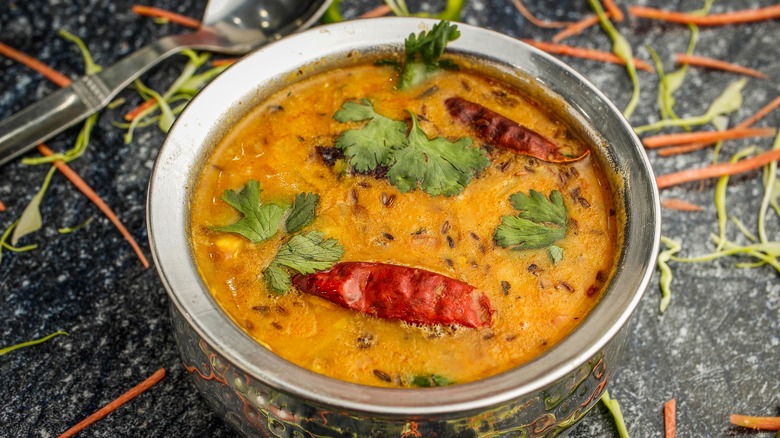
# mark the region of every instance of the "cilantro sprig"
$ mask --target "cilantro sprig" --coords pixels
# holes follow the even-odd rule
[[[388,180],[402,192],[407,192],[414,189],[419,185],[424,191],[433,196],[443,195],[448,196],[456,195],[462,192],[473,177],[489,165],[489,160],[483,150],[476,148],[471,148],[472,140],[467,137],[451,142],[441,137],[430,140],[420,127],[416,116],[411,111],[412,127],[408,137],[408,142],[405,148],[395,151],[393,155],[394,161],[387,174]]]
[[[249,180],[247,184],[238,191],[227,190],[223,193],[222,200],[243,214],[243,218],[230,225],[210,227],[212,230],[240,234],[254,243],[259,243],[275,235],[278,230],[281,220],[287,208],[274,204],[263,205],[260,200],[261,187],[259,182],[255,180]]]
[[[291,206],[281,206],[274,204],[262,204],[260,197],[262,187],[258,181],[250,179],[245,186],[237,191],[227,189],[221,197],[225,202],[243,214],[243,218],[231,225],[211,227],[214,231],[235,233],[241,235],[254,243],[259,243],[272,237],[278,232],[284,217],[284,231],[290,236],[279,248],[274,258],[263,271],[263,276],[268,286],[276,293],[283,294],[290,289],[292,282],[292,272],[307,274],[331,268],[344,254],[343,248],[336,239],[326,238],[320,231],[311,231],[300,233],[299,231],[313,222],[320,197],[314,193],[298,193]]]
[[[459,38],[460,33],[456,26],[446,21],[439,21],[429,32],[423,31],[416,35],[411,33],[405,41],[405,62],[402,68],[399,89],[405,89],[413,87],[423,82],[438,70],[443,69],[454,69],[458,66],[450,60],[441,60],[440,58],[443,54],[447,44]]]
[[[486,168],[490,163],[484,150],[471,147],[473,141],[468,137],[459,139],[453,142],[441,137],[429,139],[420,126],[416,115],[410,111],[412,126],[407,136],[407,126],[405,122],[393,120],[377,113],[371,103],[365,99],[360,102],[346,102],[334,116],[340,122],[370,120],[365,126],[343,132],[336,140],[335,146],[343,151],[353,169],[358,172],[371,171],[380,166],[388,169],[386,176],[391,183],[404,193],[419,187],[432,196],[453,196],[461,193],[472,178]]]
[[[326,239],[321,232],[315,231],[293,235],[288,241],[281,246],[274,259],[263,272],[266,282],[271,289],[278,293],[286,293],[291,286],[291,270],[303,275],[329,269],[343,256],[344,250],[337,240],[330,238]]]
[[[516,216],[504,216],[501,223],[494,232],[494,240],[499,246],[516,250],[547,248],[551,258],[555,264],[563,258],[563,250],[553,244],[565,237],[567,229],[567,214],[562,195],[556,190],[552,191],[548,198],[533,189],[527,195],[519,191],[510,196],[509,200],[513,207],[521,212]]]
[[[406,141],[406,124],[401,121],[396,121],[381,115],[376,112],[370,101],[362,99],[360,103],[354,102],[345,102],[341,109],[333,115],[336,120],[343,123],[368,120],[367,124],[361,128],[344,131],[337,138],[335,146],[343,151],[350,165],[358,172],[365,172],[373,170],[379,166],[386,166],[391,162],[393,150],[402,147]]]

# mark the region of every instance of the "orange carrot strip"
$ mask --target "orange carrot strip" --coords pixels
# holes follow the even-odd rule
[[[519,12],[530,22],[536,26],[542,28],[546,28],[550,29],[555,28],[562,28],[572,24],[571,22],[549,21],[545,20],[541,20],[535,17],[523,4],[521,0],[512,0],[514,5]]]
[[[664,404],[664,438],[675,438],[676,434],[676,399],[672,398]]]
[[[149,268],[149,263],[135,240],[116,215],[110,208],[88,184],[74,171],[65,163],[59,160],[54,162],[60,172],[65,176],[104,213],[126,239],[133,249],[145,268]],[[47,146],[41,144],[37,147],[40,153],[46,156],[50,156],[54,154]]]
[[[754,115],[734,126],[734,129],[748,128],[780,106],[780,96],[779,96],[757,111]],[[668,156],[691,152],[694,151],[703,149],[715,143],[716,142],[698,142],[694,143],[665,148],[659,151],[659,156]]]
[[[763,417],[749,416],[737,414],[732,414],[730,417],[730,422],[734,425],[749,428],[763,430],[776,431],[780,430],[780,417]]]
[[[61,87],[67,87],[72,83],[71,79],[38,60],[5,44],[0,42],[0,54],[22,64],[39,73],[52,82]]]
[[[652,19],[683,24],[694,24],[700,26],[712,26],[749,23],[780,18],[780,5],[775,5],[762,8],[752,9],[740,10],[719,14],[712,14],[701,16],[652,8],[637,6],[630,6],[628,9],[630,14],[635,17]]]
[[[383,16],[387,15],[393,11],[385,4],[384,4],[377,7],[362,14],[357,18],[374,18]]]
[[[126,121],[132,121],[137,117],[143,112],[150,108],[158,102],[153,98],[149,98],[137,106],[133,109],[127,112],[123,117]]]
[[[652,148],[697,142],[714,141],[753,137],[767,137],[774,136],[776,132],[776,128],[743,128],[741,129],[731,129],[720,131],[710,131],[688,132],[667,134],[645,137],[642,141],[646,148]]]
[[[680,211],[695,212],[703,211],[703,207],[678,198],[672,198],[668,199],[661,200],[661,206],[667,209]]]
[[[212,67],[216,67],[228,65],[231,65],[239,60],[239,58],[226,58],[222,59],[218,59],[211,61],[211,65]]]
[[[5,211],[6,209],[6,208],[3,202],[1,200],[0,203],[0,211]]]
[[[601,0],[608,15],[618,22],[622,22],[625,18],[623,13],[621,9],[615,4],[613,0]]]
[[[166,10],[158,8],[141,5],[132,5],[132,12],[138,15],[149,17],[166,19],[173,23],[187,27],[197,29],[201,26],[201,22],[199,20]]]
[[[556,43],[573,36],[578,35],[587,29],[597,24],[599,20],[597,15],[589,15],[584,18],[566,27],[552,37],[552,41]]]
[[[100,420],[119,408],[123,405],[144,392],[159,382],[165,375],[165,369],[161,368],[148,378],[123,394],[97,411],[60,435],[59,438],[70,438],[87,427]]]
[[[585,48],[567,45],[527,39],[520,39],[524,42],[548,53],[574,57],[615,64],[626,65],[622,59],[611,53]],[[634,64],[637,69],[647,71],[653,71],[653,68],[648,64],[638,59],[634,58]]]
[[[656,181],[659,189],[661,189],[688,182],[736,174],[750,171],[775,161],[780,160],[780,149],[774,149],[734,163],[723,163],[695,169],[690,169],[663,175],[656,177]]]
[[[757,70],[712,58],[694,55],[690,55],[682,53],[675,54],[676,63],[722,70],[729,72],[747,75],[761,79],[768,79],[767,75]]]

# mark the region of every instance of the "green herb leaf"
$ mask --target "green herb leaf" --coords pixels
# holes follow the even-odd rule
[[[325,239],[322,233],[317,231],[309,231],[311,232],[293,235],[279,250],[275,258],[271,264],[279,265],[288,267],[302,274],[310,274],[315,272],[329,269],[343,256],[344,250],[337,240],[331,238]]]
[[[268,286],[277,293],[281,294],[287,292],[291,286],[291,276],[285,269],[278,265],[271,263],[263,272],[263,276]]]
[[[549,200],[538,192],[531,190],[529,196],[519,192],[512,195],[509,200],[515,208],[522,211],[518,216],[504,216],[501,223],[497,228],[494,234],[494,239],[497,244],[505,248],[512,247],[513,250],[519,250],[541,248],[547,247],[564,238],[566,233],[567,212],[561,194],[556,190],[550,194]]]
[[[406,57],[400,82],[399,89],[405,89],[416,86],[421,83],[438,70],[442,68],[454,68],[454,64],[438,60],[443,54],[447,44],[459,37],[460,33],[456,26],[446,21],[439,21],[429,32],[422,31],[418,35],[412,34],[405,40]]]
[[[389,164],[393,150],[404,146],[406,142],[406,131],[407,127],[404,122],[392,120],[375,112],[373,105],[364,98],[361,103],[347,102],[334,114],[334,118],[340,122],[343,122],[370,120],[364,127],[343,132],[336,140],[335,146],[343,150],[351,166],[358,172],[366,172],[374,169],[378,166],[384,166]]]
[[[260,198],[260,183],[255,180],[249,180],[247,184],[238,191],[226,190],[222,197],[224,201],[244,215],[242,219],[232,225],[211,227],[212,230],[240,234],[256,244],[273,236],[278,230],[285,208],[273,204],[261,205]]]
[[[430,375],[419,375],[413,376],[411,381],[411,385],[417,387],[425,387],[423,388],[432,387],[447,386],[452,384],[454,382],[446,377],[435,374]]]
[[[521,212],[519,217],[535,222],[542,223],[548,223],[564,227],[566,226],[567,216],[565,207],[563,201],[562,195],[556,190],[551,193],[549,200],[540,193],[532,189],[528,195],[518,192],[510,196],[509,200],[513,207]]]
[[[409,143],[407,147],[393,153],[394,162],[387,174],[389,181],[403,192],[407,192],[416,188],[419,182],[422,189],[434,197],[439,195],[452,196],[461,193],[473,177],[489,165],[489,160],[483,150],[469,147],[472,142],[470,138],[462,138],[453,143],[441,137],[430,140],[420,127],[416,116],[410,112],[413,124],[409,137]]]
[[[550,245],[548,248],[548,254],[553,264],[553,265],[557,265],[563,258],[564,253],[562,248],[556,245]]]
[[[285,231],[288,233],[294,233],[312,222],[315,216],[315,212],[319,199],[319,195],[312,193],[299,193],[294,200],[291,211],[285,222]]]

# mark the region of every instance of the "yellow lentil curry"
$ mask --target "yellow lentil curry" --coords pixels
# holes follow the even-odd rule
[[[594,305],[612,271],[616,252],[616,219],[609,183],[585,144],[550,111],[513,88],[469,68],[442,71],[423,84],[399,91],[397,71],[391,67],[364,63],[320,73],[276,92],[232,128],[207,160],[193,193],[191,215],[192,248],[200,273],[219,305],[251,336],[278,355],[305,368],[346,381],[378,386],[413,387],[469,382],[508,370],[543,353],[570,332]],[[439,318],[445,311],[438,307],[426,310],[430,323],[362,311],[307,292],[302,276],[329,275],[330,266],[352,262],[369,271],[395,265],[407,271],[386,271],[379,289],[410,281],[409,269],[443,279],[431,299],[449,294],[444,286],[456,284],[472,295],[451,297],[451,301],[482,300],[482,312],[472,324]],[[344,133],[376,135],[394,122],[402,142],[429,141],[460,148],[474,159],[470,173],[445,194],[439,189],[426,190],[422,181],[390,177],[403,149],[390,149],[390,159],[373,150],[374,167],[367,170],[359,151],[344,146]],[[478,126],[457,120],[447,98],[454,97],[478,104],[551,140],[568,159],[552,160],[496,146],[479,138]],[[330,254],[325,263],[305,269],[277,260],[299,237]],[[500,229],[524,221],[561,234],[553,243],[543,242],[530,250],[522,237],[513,243]],[[252,215],[271,218],[270,229],[241,232]],[[382,306],[402,305],[400,313],[415,313],[415,302],[397,303],[404,298],[396,295]],[[533,216],[535,210],[564,212],[564,223]],[[381,116],[373,118],[348,117],[347,108]],[[257,214],[246,211],[251,203],[262,206]],[[331,275],[329,281],[338,283],[345,278]],[[251,232],[268,235],[251,238]],[[434,160],[430,151],[423,160]]]

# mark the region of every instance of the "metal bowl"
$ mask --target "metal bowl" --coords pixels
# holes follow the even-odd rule
[[[160,277],[170,297],[176,337],[185,366],[203,396],[228,423],[247,436],[424,436],[554,436],[575,425],[597,402],[616,370],[627,336],[627,324],[652,275],[660,234],[660,208],[651,168],[643,149],[628,123],[602,93],[567,65],[514,39],[491,31],[459,24],[462,36],[448,47],[449,52],[480,63],[499,79],[508,81],[550,104],[583,136],[597,146],[593,152],[613,182],[618,212],[622,218],[619,239],[621,243],[616,270],[599,303],[572,333],[541,356],[512,370],[475,382],[430,389],[389,389],[359,385],[316,374],[278,357],[245,334],[217,305],[198,274],[188,241],[190,194],[205,158],[230,126],[280,86],[330,68],[346,65],[365,55],[399,53],[408,34],[431,28],[435,21],[409,18],[381,18],[319,27],[287,38],[252,53],[218,77],[191,102],[173,126],[157,158],[148,193],[148,226],[152,250]]]

